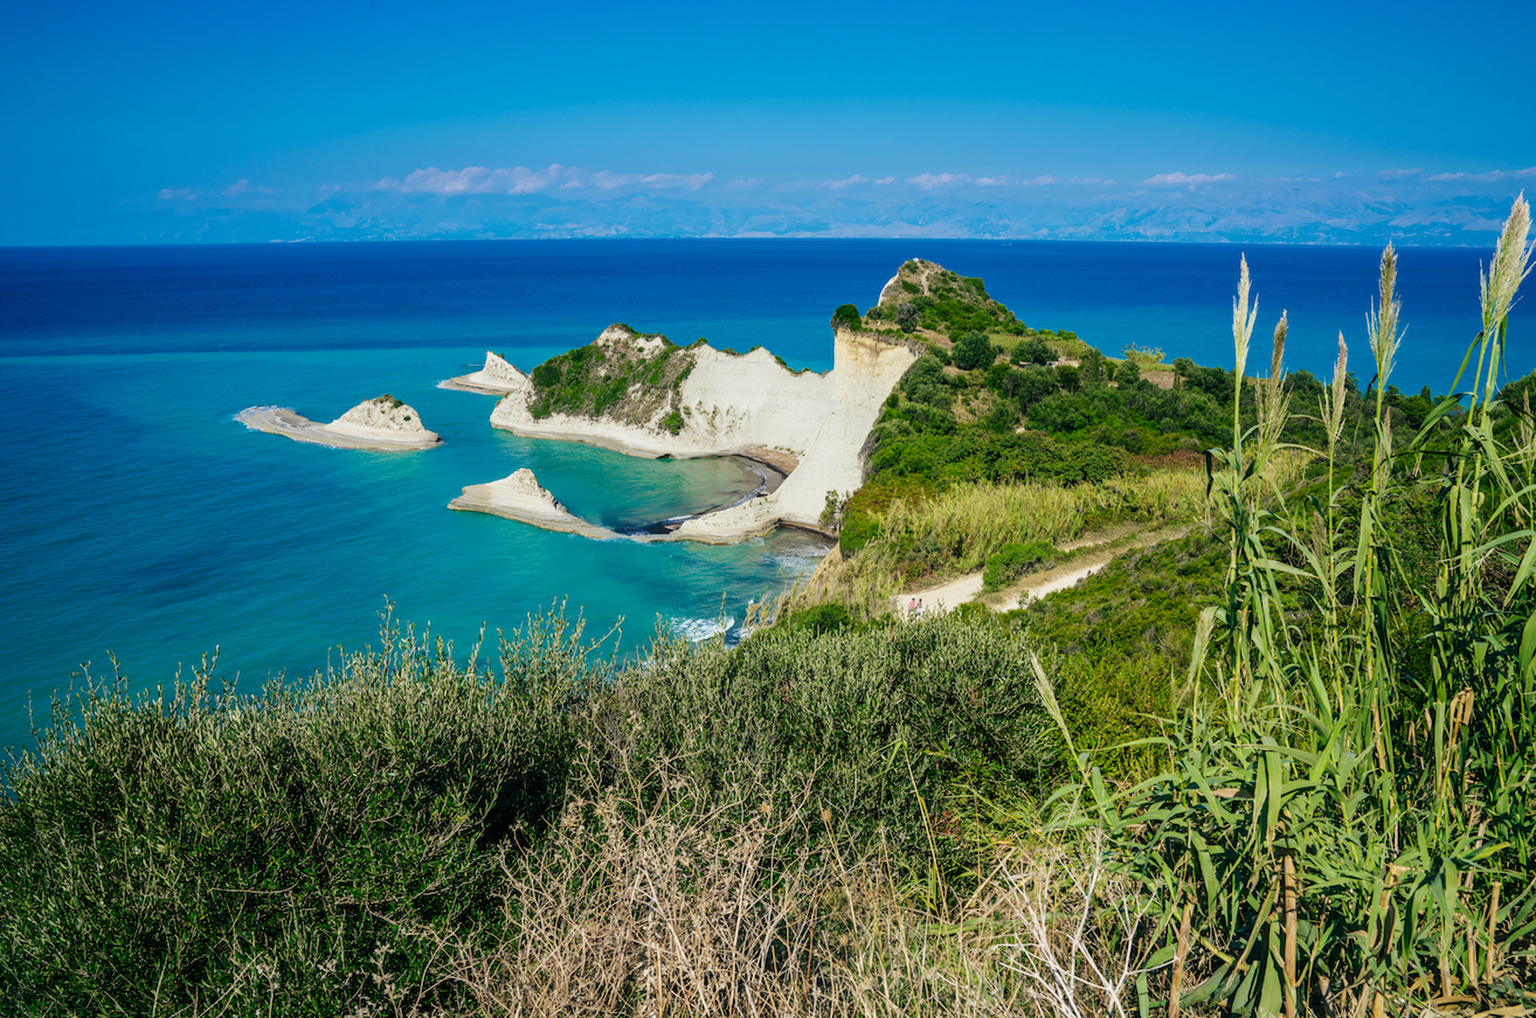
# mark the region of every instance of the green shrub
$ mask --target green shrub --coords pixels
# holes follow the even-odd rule
[[[476,937],[499,921],[504,865],[559,812],[577,716],[564,708],[590,684],[605,685],[604,671],[590,672],[573,628],[558,617],[532,622],[501,645],[499,677],[454,664],[448,649],[387,626],[381,649],[346,655],[335,673],[296,683],[275,681],[255,698],[238,699],[204,674],[169,691],[133,699],[123,683],[94,683],[73,707],[55,704],[55,727],[41,736],[38,749],[3,769],[11,800],[0,809],[0,978],[8,1012],[18,1014],[205,1013],[230,1000],[238,1013],[265,1013],[277,987],[283,1015],[338,1015],[384,995],[382,982],[407,992],[427,1010],[459,999],[435,961],[434,935]]]
[[[834,311],[831,320],[831,326],[835,329],[858,330],[862,328],[862,321],[858,308],[852,304],[843,304]]]
[[[985,333],[974,330],[964,333],[955,344],[953,353],[954,365],[964,371],[968,371],[990,366],[998,354],[998,348],[991,343]]]
[[[386,627],[381,649],[345,656],[337,669],[302,683],[274,683],[252,699],[216,692],[205,675],[160,697],[131,698],[122,685],[95,686],[30,755],[4,768],[10,799],[0,805],[0,983],[9,1014],[231,1014],[308,1016],[475,1012],[462,961],[497,953],[517,925],[526,881],[570,879],[581,904],[600,908],[602,873],[549,871],[547,846],[555,831],[586,824],[598,799],[666,823],[697,807],[725,835],[741,837],[767,816],[775,821],[774,851],[789,859],[867,852],[874,843],[895,872],[964,884],[969,857],[954,823],[969,787],[984,795],[1017,795],[1060,755],[1027,664],[1031,645],[1020,632],[951,618],[859,629],[830,604],[753,636],[737,648],[659,640],[643,663],[621,670],[589,663],[591,650],[559,616],[535,620],[501,644],[497,669],[455,662],[450,647]],[[677,806],[675,772],[649,763],[675,761],[701,799]],[[774,861],[748,880],[777,888]],[[624,769],[614,754],[648,766]]]
[[[802,628],[819,635],[852,627],[856,620],[845,606],[833,602],[815,605],[793,614],[778,622],[777,626],[787,631]]]
[[[1013,347],[1010,358],[1015,365],[1033,364],[1042,366],[1052,364],[1056,358],[1054,353],[1046,343],[1038,336],[1031,336],[1021,341]]]
[[[988,590],[995,590],[1009,585],[1025,573],[1048,567],[1059,553],[1051,544],[1040,541],[1033,541],[1023,544],[1014,543],[1005,545],[997,552],[988,558],[983,573],[984,588]]]
[[[697,774],[717,787],[727,788],[747,774],[761,774],[772,790],[775,816],[806,800],[831,812],[840,838],[859,845],[881,836],[902,865],[923,871],[936,848],[945,870],[964,866],[959,841],[934,830],[923,818],[939,816],[961,778],[974,779],[983,795],[1023,789],[1039,770],[1054,765],[1060,749],[1041,711],[1028,658],[1032,645],[1020,632],[948,616],[897,625],[846,629],[834,605],[817,616],[829,628],[819,634],[810,624],[761,631],[730,652],[718,644],[676,647],[660,656],[650,671],[625,675],[615,706],[636,727],[637,751],[652,757],[686,756]]]

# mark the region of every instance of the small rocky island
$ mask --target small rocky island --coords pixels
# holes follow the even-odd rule
[[[426,429],[415,408],[388,394],[358,404],[330,423],[315,422],[290,409],[273,406],[254,406],[240,412],[235,418],[251,429],[283,435],[295,440],[341,448],[387,451],[400,451],[429,448],[442,442],[438,434]]]
[[[524,376],[506,360],[495,352],[487,351],[483,367],[477,371],[445,380],[439,383],[440,388],[451,389],[496,395],[503,395],[518,389]]]
[[[571,513],[540,484],[530,469],[521,467],[506,478],[484,484],[470,485],[463,488],[463,493],[448,504],[449,509],[483,512],[529,523],[547,530],[574,533],[596,539],[615,539],[623,536],[609,529],[590,523]]]

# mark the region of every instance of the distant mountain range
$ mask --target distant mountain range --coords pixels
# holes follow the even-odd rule
[[[1329,244],[1490,245],[1494,240],[1525,170],[1487,187],[1464,187],[1457,181],[1381,181],[1351,188],[1334,181],[1243,181],[1222,177],[1187,187],[1163,185],[1198,179],[1172,173],[1129,187],[1108,182],[1054,182],[1034,187],[880,188],[848,189],[704,186],[666,193],[642,189],[612,196],[560,198],[543,192],[442,193],[376,185],[336,189],[329,197],[302,209],[283,209],[272,199],[217,205],[169,201],[134,218],[130,240],[141,242],[246,242],[328,240],[628,237],[840,237],[1049,239]]]

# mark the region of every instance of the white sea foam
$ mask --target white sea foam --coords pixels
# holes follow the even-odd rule
[[[773,566],[783,572],[798,576],[813,572],[821,560],[831,551],[826,545],[807,545],[772,553],[764,553],[758,560],[764,564]]]
[[[708,618],[693,618],[673,617],[668,622],[676,634],[692,642],[698,642],[727,633],[736,625],[735,616]]]

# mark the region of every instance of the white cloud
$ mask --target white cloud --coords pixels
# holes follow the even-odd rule
[[[403,193],[431,193],[445,196],[463,194],[498,193],[522,194],[544,190],[558,185],[567,174],[567,168],[553,163],[548,169],[537,171],[521,166],[507,168],[469,167],[445,170],[434,167],[415,170],[403,180],[385,177],[376,183],[373,189],[399,191]]]
[[[1338,179],[1346,177],[1347,173],[1343,171],[1339,171],[1333,174],[1333,179]]]
[[[684,175],[662,173],[648,174],[624,173],[615,173],[604,170],[594,175],[592,181],[597,187],[607,190],[623,187],[640,185],[663,189],[676,188],[695,190],[712,182],[714,178],[712,173]]]
[[[978,178],[973,182],[979,186],[994,187],[1016,186],[1021,187],[1046,186],[1061,183],[1060,178],[1048,175],[1039,175],[1033,178],[1025,179],[1017,178],[1007,174],[994,177],[984,177]]]
[[[1450,172],[1431,175],[1424,178],[1424,182],[1433,183],[1494,183],[1508,179],[1517,179],[1536,178],[1536,166],[1523,169],[1510,171],[1496,170],[1473,174],[1462,172]]]
[[[915,185],[924,190],[932,190],[936,188],[963,185],[972,182],[972,177],[968,174],[958,174],[944,173],[935,175],[927,173],[907,178],[907,182]]]
[[[914,185],[923,190],[933,190],[939,188],[971,185],[990,188],[1047,186],[1061,183],[1061,179],[1047,174],[1025,179],[1006,174],[978,177],[963,173],[925,174],[907,178],[907,183]],[[885,178],[880,182],[891,182],[893,178]]]
[[[1210,175],[1204,173],[1188,174],[1181,172],[1157,174],[1141,182],[1145,186],[1188,186],[1193,187],[1200,184],[1229,181],[1238,179],[1235,175],[1228,173],[1221,173]]]
[[[544,170],[534,170],[527,167],[495,168],[476,166],[445,170],[434,167],[415,170],[403,180],[387,177],[367,186],[371,189],[397,191],[404,193],[428,193],[446,196],[464,194],[523,194],[591,186],[604,190],[633,186],[641,186],[664,189],[675,188],[694,190],[713,182],[713,174],[621,173],[605,170],[594,173],[575,167],[552,164]]]
[[[1377,174],[1378,180],[1397,180],[1421,174],[1424,172],[1422,168],[1395,168],[1381,171]]]
[[[1513,175],[1504,171],[1490,171],[1478,174],[1470,174],[1462,172],[1436,174],[1424,178],[1425,182],[1441,183],[1450,182],[1462,182],[1493,183]]]
[[[189,188],[173,189],[166,188],[161,190],[158,194],[159,199],[167,201],[179,199],[186,200],[195,200],[198,196],[196,192]]]
[[[868,178],[856,173],[850,177],[838,180],[828,180],[823,182],[822,186],[833,190],[845,189],[849,187],[873,182]]]
[[[878,186],[887,186],[895,183],[896,179],[894,176],[887,176],[875,180],[874,183]]]
[[[242,178],[221,192],[226,196],[236,196],[249,193],[271,194],[275,193],[274,189],[262,187],[253,187],[247,178]]]

